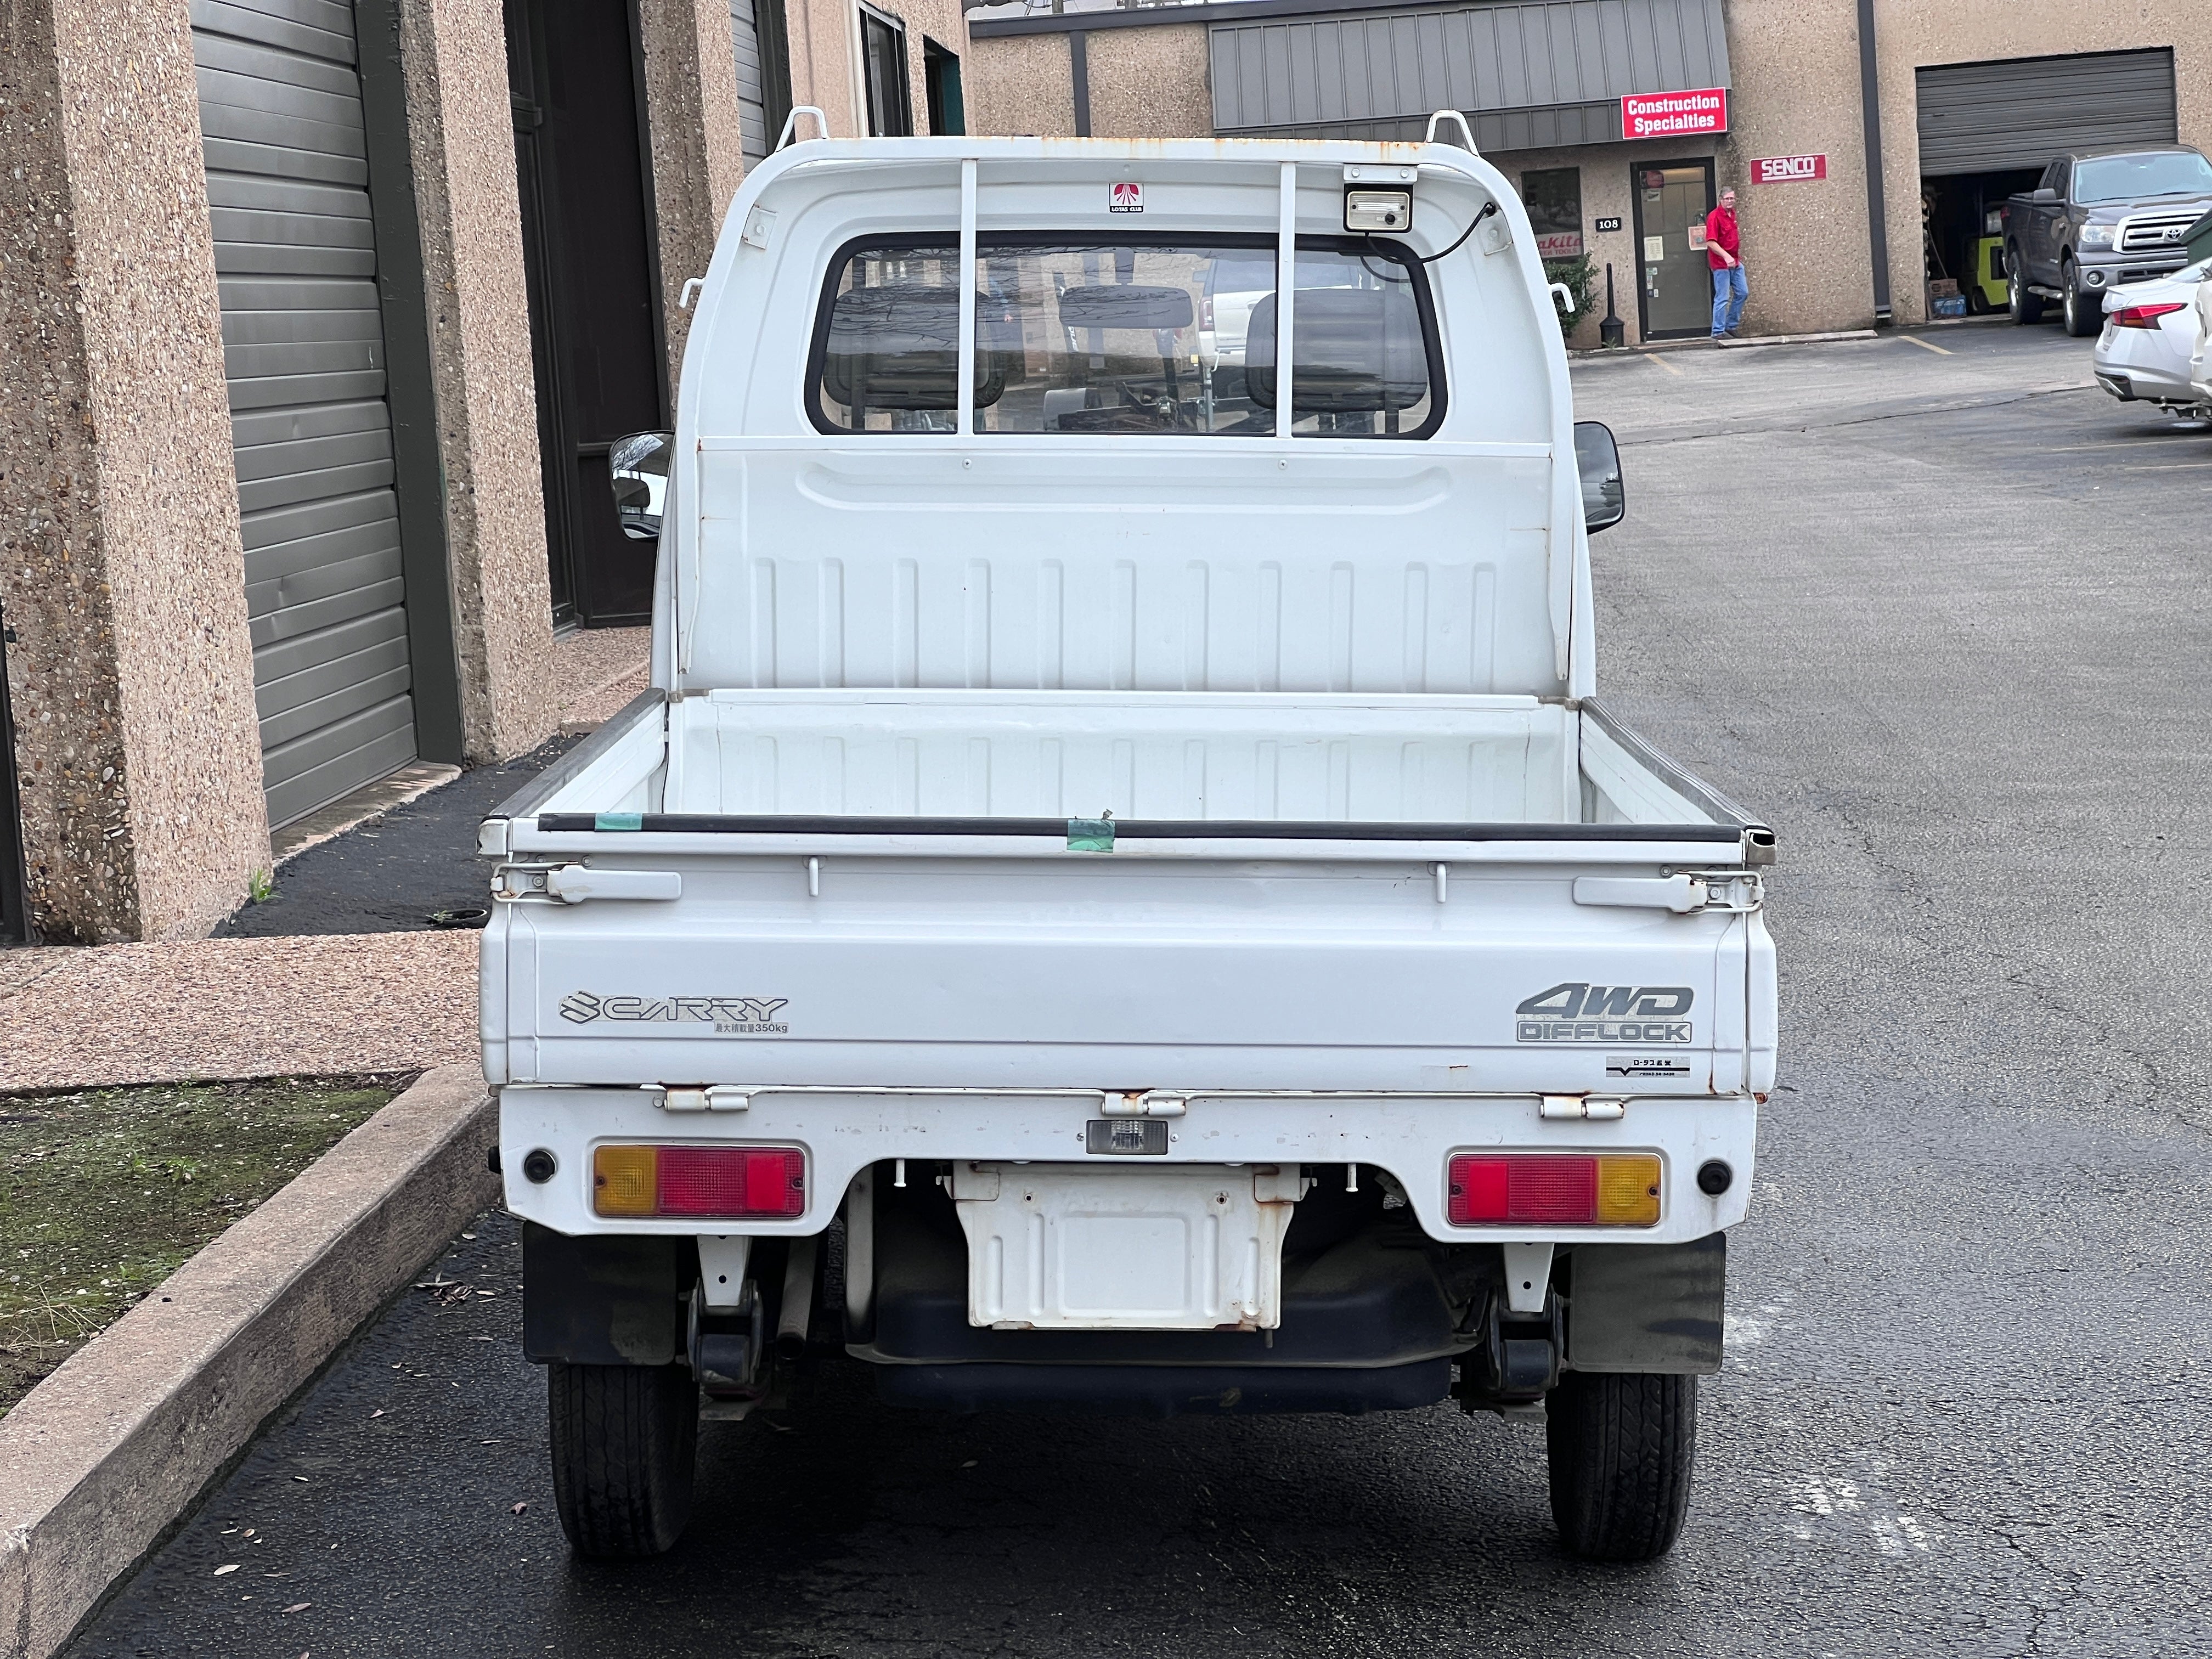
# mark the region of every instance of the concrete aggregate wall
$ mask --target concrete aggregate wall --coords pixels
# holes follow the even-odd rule
[[[968,108],[970,131],[988,136],[1073,137],[1075,130],[1067,37],[1057,33],[976,39],[969,60]],[[1140,57],[1154,29],[1121,30],[1139,39],[1130,51]],[[1102,31],[1087,37],[1094,41]]]
[[[925,75],[925,41],[932,40],[962,59],[963,106],[966,101],[966,81],[970,49],[959,0],[892,0],[884,9],[906,23],[908,70],[914,131],[918,135],[930,135]],[[968,131],[981,131],[969,113]]]
[[[0,617],[5,620],[33,922],[48,938],[100,942],[199,933],[238,903],[268,852],[228,415],[188,12],[183,0],[17,0],[0,11]]]
[[[1725,9],[1732,75],[1731,131],[1717,146],[1717,186],[1735,187],[1746,274],[1751,289],[1745,328],[1749,334],[1796,333],[1866,327],[1874,320],[1874,293],[1867,209],[1865,151],[1855,0],[1827,0],[1820,5],[1784,4],[1773,0],[1735,0]],[[1825,154],[1828,177],[1823,181],[1758,184],[1750,181],[1755,158]]]
[[[690,318],[678,304],[685,281],[706,274],[724,215],[742,179],[742,140],[733,45],[727,0],[639,0],[649,158],[657,234],[668,385],[677,385]]]
[[[1208,29],[1196,23],[1153,28],[1096,30],[1086,35],[1091,133],[1099,137],[1170,138],[1212,137],[1212,104],[1208,84]]]
[[[523,262],[502,16],[499,0],[400,0],[402,58],[429,320],[465,754],[475,763],[524,754],[553,732],[563,694],[553,679],[550,594],[534,374]]]

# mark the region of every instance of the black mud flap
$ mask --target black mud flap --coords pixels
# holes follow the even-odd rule
[[[1709,1375],[1721,1369],[1725,1279],[1725,1233],[1681,1244],[1578,1244],[1572,1249],[1566,1322],[1566,1367],[1578,1371]]]
[[[568,1236],[526,1221],[523,1229],[525,1355],[533,1362],[663,1366],[685,1357],[685,1303],[697,1273],[696,1249],[690,1237],[660,1236]]]

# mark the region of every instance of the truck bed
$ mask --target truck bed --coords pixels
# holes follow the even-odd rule
[[[1605,1089],[1622,1042],[1617,1024],[1565,1039],[1528,1040],[1521,1004],[1578,980],[1701,988],[1693,1037],[1643,1082],[1664,1092],[1743,1089],[1771,1065],[1771,1034],[1746,1026],[1744,915],[1721,900],[1687,915],[1665,908],[1675,871],[1744,872],[1771,855],[1771,834],[1619,727],[1602,710],[1515,696],[787,690],[720,691],[668,702],[651,693],[485,825],[485,851],[507,856],[509,891],[484,939],[484,1041],[489,1073],[501,1082],[1432,1090],[1478,1074],[1485,1089]]]

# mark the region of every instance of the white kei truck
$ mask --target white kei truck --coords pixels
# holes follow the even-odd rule
[[[1432,126],[1425,143],[931,138],[787,142],[746,178],[696,295],[672,434],[636,434],[610,457],[623,527],[658,539],[650,689],[482,825],[496,902],[482,939],[481,1023],[507,1206],[523,1223],[526,1354],[548,1366],[556,1504],[577,1552],[631,1558],[669,1548],[688,1521],[697,1425],[786,1399],[795,1378],[856,1360],[897,1407],[1139,1413],[1358,1413],[1460,1405],[1543,1424],[1561,1541],[1589,1559],[1643,1559],[1672,1546],[1689,1497],[1698,1376],[1721,1364],[1725,1231],[1747,1215],[1757,1111],[1776,1075],[1776,960],[1759,910],[1772,831],[1644,744],[1595,700],[1589,532],[1622,516],[1618,452],[1602,426],[1574,426],[1565,353],[1528,217],[1503,175]]]

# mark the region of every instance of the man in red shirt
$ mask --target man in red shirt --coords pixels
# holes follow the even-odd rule
[[[1706,245],[1714,290],[1712,337],[1717,345],[1725,338],[1737,338],[1748,289],[1740,255],[1740,238],[1735,210],[1735,194],[1732,188],[1722,190],[1718,205],[1708,216],[1705,223]]]

